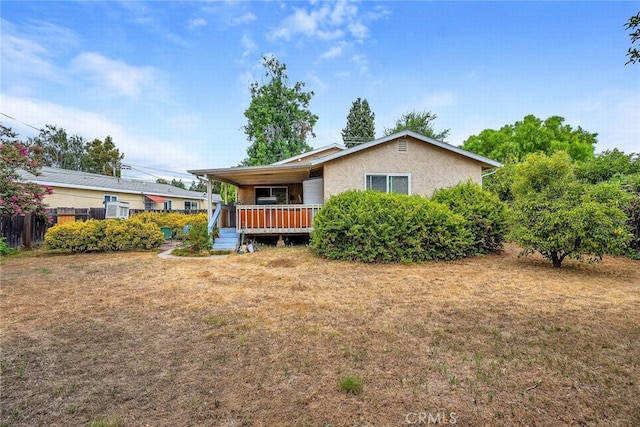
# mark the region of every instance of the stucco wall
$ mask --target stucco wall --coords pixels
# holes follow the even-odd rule
[[[324,194],[325,200],[332,196],[351,189],[364,190],[365,174],[388,173],[410,174],[411,188],[411,194],[431,196],[436,189],[453,186],[470,178],[477,182],[481,182],[482,167],[479,162],[406,136],[407,143],[407,152],[399,152],[397,140],[393,140],[388,142],[329,162],[324,165]]]
[[[103,201],[105,195],[114,195],[118,196],[118,201],[124,202],[128,202],[130,209],[144,209],[144,196],[140,194],[134,194],[105,191],[101,191],[58,187],[54,187],[54,193],[50,195],[45,196],[44,202],[52,208],[63,207],[86,208],[99,208],[104,207]],[[168,200],[172,200],[172,210],[183,210],[185,199],[177,197],[162,197]],[[206,209],[206,199],[198,200],[199,209]],[[163,203],[156,203],[155,209],[164,209]],[[189,199],[189,201],[197,201],[195,200]]]

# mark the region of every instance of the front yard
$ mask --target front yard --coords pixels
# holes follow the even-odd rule
[[[446,422],[467,426],[502,425],[637,425],[640,421],[640,261],[607,257],[601,264],[591,265],[569,261],[559,270],[541,258],[518,258],[516,248],[508,247],[505,253],[450,262],[434,262],[416,265],[369,265],[317,259],[304,248],[273,249],[221,259],[161,259],[154,253],[123,253],[9,258],[1,267],[0,322],[2,389],[0,399],[2,425],[178,426],[182,425],[263,426],[423,425]],[[340,389],[339,380],[350,376],[362,379],[362,393],[348,393]]]

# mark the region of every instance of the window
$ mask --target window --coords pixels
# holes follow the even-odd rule
[[[365,174],[365,189],[368,190],[378,191],[387,193],[410,194],[410,174]]]
[[[118,200],[118,196],[116,195],[104,195],[104,203],[109,202],[117,202]]]
[[[164,210],[171,210],[172,208],[172,201],[170,200],[168,200],[164,202]]]
[[[184,210],[198,210],[198,202],[196,201],[185,201],[184,204]]]
[[[145,198],[144,205],[144,209],[147,210],[155,210],[155,202],[154,202],[151,200]]]
[[[255,187],[255,200],[256,204],[259,204],[258,200],[262,198],[264,201],[264,198],[271,198],[275,197],[277,204],[288,204],[288,187]]]

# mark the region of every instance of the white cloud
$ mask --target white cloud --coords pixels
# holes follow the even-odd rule
[[[255,52],[257,48],[256,44],[248,33],[244,33],[241,38],[241,42],[243,49],[242,57],[244,58]]]
[[[171,140],[158,139],[144,134],[140,135],[123,125],[115,122],[100,114],[67,107],[45,101],[34,99],[20,98],[1,94],[3,112],[10,112],[10,115],[37,127],[43,127],[47,124],[54,124],[66,130],[70,134],[76,134],[81,136],[86,140],[103,139],[109,134],[120,151],[125,154],[124,163],[152,166],[165,165],[165,169],[181,172],[202,164],[202,156]],[[173,122],[168,124],[175,130],[181,132],[187,132],[197,125],[197,119],[183,115]],[[11,128],[18,133],[21,138],[36,136],[38,132],[33,129],[11,121]],[[151,179],[147,175],[144,179]],[[166,166],[169,158],[170,164]]]
[[[191,29],[207,26],[208,22],[203,18],[197,18],[190,20],[187,25],[188,28]]]
[[[0,37],[0,62],[2,66],[2,73],[5,84],[10,81],[15,85],[26,87],[30,87],[33,82],[28,82],[29,78],[38,78],[58,82],[63,81],[63,72],[54,63],[54,56],[58,52],[56,40],[65,40],[71,45],[75,43],[75,36],[64,28],[42,23],[41,27],[28,26],[17,28],[12,22],[2,19],[0,23],[2,30],[2,37]],[[47,34],[51,35],[53,39],[47,39]]]
[[[293,37],[301,35],[322,40],[333,40],[343,38],[346,32],[344,28],[345,24],[352,25],[358,20],[357,13],[358,11],[356,7],[341,0],[336,3],[334,8],[332,9],[333,4],[326,2],[321,2],[316,5],[312,4],[312,9],[308,10],[297,8],[293,8],[294,12],[283,20],[278,27],[271,32],[268,37],[274,40],[280,39],[289,40]]]
[[[120,95],[134,99],[138,98],[145,88],[152,88],[156,80],[156,70],[152,67],[137,67],[129,65],[123,62],[111,59],[97,53],[89,52],[85,52],[78,55],[72,62],[72,68],[80,72],[88,73],[90,79],[96,82],[105,89],[115,92]]]
[[[249,12],[248,12],[236,18],[233,18],[230,23],[232,25],[240,25],[249,23],[254,21],[258,18],[253,14]]]
[[[365,55],[361,54],[360,54],[352,56],[352,60],[357,66],[360,73],[364,75],[368,75],[369,73],[368,61]]]
[[[338,57],[342,55],[343,51],[343,45],[339,45],[333,47],[321,55],[321,59],[333,59]]]

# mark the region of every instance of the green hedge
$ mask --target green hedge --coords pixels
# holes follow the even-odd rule
[[[421,197],[392,194],[369,191],[347,191],[331,198],[318,213],[315,217],[310,246],[315,253],[330,259],[355,260],[365,262],[415,262],[440,259],[457,259],[473,253],[473,235],[466,227],[466,221],[461,215],[453,213],[447,206]]]
[[[462,215],[467,221],[467,228],[474,234],[474,248],[477,253],[485,253],[502,250],[508,225],[507,205],[501,201],[496,194],[482,189],[480,185],[472,181],[468,181],[451,188],[439,190],[433,195],[432,200],[446,205],[455,213]]]
[[[164,242],[163,234],[155,224],[142,222],[134,219],[125,220],[119,219],[108,219],[106,220],[91,220],[80,222],[70,222],[56,225],[50,228],[45,235],[45,241],[48,248],[65,250],[75,253],[84,252],[92,250],[99,251],[124,251],[156,248]]]

